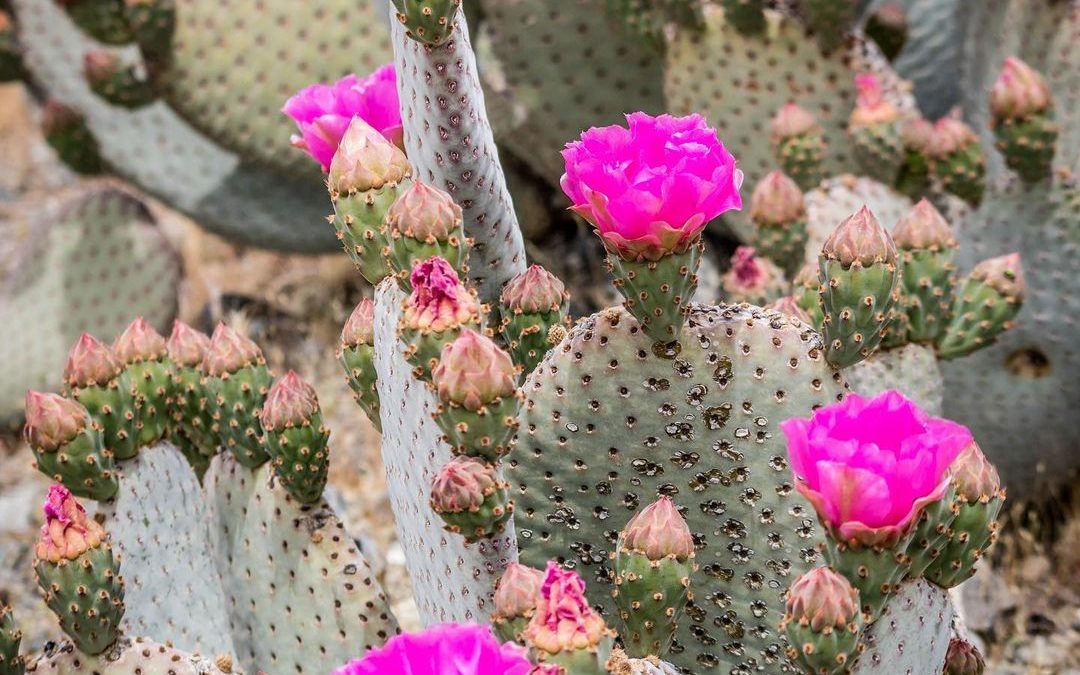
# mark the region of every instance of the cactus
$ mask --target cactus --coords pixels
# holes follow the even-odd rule
[[[506,568],[496,585],[493,600],[495,604],[495,611],[492,617],[493,628],[498,636],[505,641],[516,641],[534,614],[539,597],[541,585],[545,575],[539,570],[516,563],[510,563]]]
[[[790,644],[788,657],[803,664],[815,675],[844,672],[846,666],[857,657],[858,636],[863,620],[858,592],[847,579],[827,567],[818,567],[804,574],[793,582],[787,592],[786,609],[780,628],[786,632]]]
[[[25,668],[24,658],[20,653],[20,647],[22,636],[16,625],[13,612],[9,606],[4,605],[0,607],[0,672],[4,675],[23,675]]]
[[[771,123],[771,140],[777,160],[788,174],[792,176],[802,189],[808,190],[816,186],[822,177],[822,164],[825,147],[822,131],[813,115],[807,111],[793,103],[787,103],[778,110]]]
[[[173,367],[173,379],[170,389],[172,396],[169,430],[170,439],[180,448],[199,476],[203,475],[219,445],[210,408],[209,393],[205,386],[202,371],[202,364],[210,347],[209,337],[180,321],[175,321],[166,346],[169,359]]]
[[[994,133],[1007,165],[1026,182],[1033,183],[1049,178],[1058,130],[1055,124],[1050,90],[1041,75],[1019,59],[1007,58],[991,92],[990,103]]]
[[[521,365],[525,375],[531,372],[551,347],[550,336],[553,328],[562,327],[567,318],[567,308],[569,296],[562,281],[540,266],[533,264],[523,273],[510,280],[504,288],[500,297],[500,312],[502,316],[501,332],[513,356],[514,363]]]
[[[436,256],[443,258],[461,274],[468,272],[467,260],[469,243],[462,230],[462,210],[447,193],[415,181],[399,197],[386,212],[385,223],[389,264],[406,291],[411,290],[409,277],[414,266],[429,258]]]
[[[405,357],[414,365],[418,374],[428,377],[438,363],[444,346],[451,344],[464,329],[481,329],[481,306],[478,302],[474,290],[466,288],[455,271],[443,258],[432,258],[413,268],[411,280],[412,291],[404,306],[398,331],[406,343]]]
[[[54,99],[49,99],[43,107],[41,126],[46,140],[62,162],[75,172],[87,175],[100,174],[105,168],[97,142],[92,135],[83,115],[72,108]]]
[[[603,675],[612,647],[613,631],[607,628],[603,618],[590,607],[584,595],[585,584],[578,574],[550,562],[539,593],[536,610],[524,632],[524,637],[539,663],[563,667],[566,671],[585,675]]]
[[[84,74],[92,92],[110,104],[121,107],[135,109],[148,105],[154,100],[154,93],[148,81],[139,77],[133,65],[124,64],[116,54],[104,51],[94,51],[86,54],[84,61]]]
[[[166,340],[140,316],[113,342],[113,352],[124,367],[134,403],[137,443],[141,446],[151,445],[162,439],[166,432],[173,379],[172,365],[168,360]]]
[[[859,90],[856,105],[849,118],[849,131],[852,136],[857,157],[863,170],[868,176],[887,183],[893,182],[905,158],[901,134],[900,110],[891,102],[885,99],[879,79],[873,74],[861,74],[856,77],[856,85]]]
[[[135,396],[131,377],[110,347],[88,333],[84,333],[70,350],[64,372],[64,379],[72,399],[83,405],[102,430],[104,448],[117,460],[129,459],[135,455],[140,444],[135,411]]]
[[[447,531],[462,535],[467,544],[490,538],[502,532],[513,510],[506,493],[510,485],[496,476],[494,466],[469,457],[456,457],[444,466],[434,478],[431,488],[431,507],[445,521]]]
[[[969,353],[993,342],[999,333],[1010,328],[1024,298],[1025,284],[1019,254],[1015,253],[984,261],[975,267],[958,291],[952,321],[945,329],[938,341],[938,352],[944,358],[951,358]]]
[[[801,267],[804,260],[807,240],[806,207],[802,191],[794,181],[780,171],[773,171],[765,176],[756,186],[752,195],[750,216],[757,230],[756,250],[782,267],[787,274],[792,275]]]
[[[112,453],[104,450],[100,426],[92,419],[84,406],[55,394],[44,394],[30,390],[26,395],[24,435],[35,456],[36,468],[56,481],[70,486],[73,494],[90,499],[106,500],[114,496],[118,488]]]
[[[308,505],[320,501],[325,487],[329,469],[329,455],[327,445],[330,431],[323,425],[319,404],[314,389],[300,378],[295,371],[290,370],[271,387],[262,410],[260,424],[264,434],[266,449],[272,460],[275,474],[287,491],[302,504]]]
[[[857,16],[858,3],[854,0],[800,0],[798,6],[802,15],[821,47],[826,52],[833,51],[841,45],[847,31],[853,24]]]
[[[942,675],[982,675],[985,669],[985,663],[980,652],[974,645],[960,638],[953,638],[949,644],[945,667]]]
[[[377,375],[374,363],[374,303],[369,299],[363,299],[354,309],[342,331],[338,359],[345,371],[347,381],[354,394],[354,399],[377,429],[381,431],[380,404],[377,386]]]
[[[727,302],[735,304],[743,302],[763,306],[777,299],[787,291],[788,284],[782,270],[768,258],[757,256],[754,247],[741,246],[736,249],[731,261],[731,268],[722,276],[722,284]]]
[[[406,36],[430,47],[437,47],[445,43],[452,36],[454,19],[461,5],[461,0],[393,0],[396,8],[395,17],[405,28]]]
[[[115,649],[96,656],[89,656],[79,651],[69,642],[50,643],[35,663],[36,668],[63,675],[88,675],[105,672],[118,675],[229,675],[236,672],[229,658],[211,659],[181,651],[167,644],[158,643],[144,638],[124,638],[117,642]]]
[[[266,365],[260,348],[252,341],[224,323],[219,323],[212,336],[202,366],[213,430],[217,436],[219,445],[232,452],[243,465],[249,468],[258,467],[269,459],[261,434],[260,416],[270,387],[272,377]]]

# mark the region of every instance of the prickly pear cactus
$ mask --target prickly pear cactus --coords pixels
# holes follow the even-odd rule
[[[953,608],[946,591],[922,579],[902,582],[900,590],[888,603],[885,614],[872,625],[862,637],[865,648],[852,671],[854,675],[883,674],[897,675],[940,672],[944,663],[952,631]]]
[[[691,580],[694,598],[680,624],[669,661],[693,672],[777,672],[785,661],[783,641],[776,629],[782,615],[781,592],[798,574],[815,565],[820,536],[813,512],[795,492],[779,422],[840,399],[844,391],[841,377],[826,365],[820,335],[803,325],[753,307],[694,306],[684,328],[680,350],[659,351],[623,309],[608,309],[579,323],[541,363],[524,385],[526,400],[517,448],[509,456],[508,478],[512,485],[522,562],[536,566],[550,558],[563,560],[585,576],[592,601],[612,614],[610,557],[619,531],[637,510],[664,494],[681,506],[695,541],[699,568]]]
[[[824,180],[820,186],[806,194],[808,242],[806,248],[806,262],[816,264],[823,244],[839,222],[862,207],[866,205],[886,229],[891,230],[895,223],[912,208],[911,200],[875,180],[850,174],[845,174]]]
[[[900,348],[877,351],[869,358],[844,371],[844,375],[852,391],[868,397],[874,396],[888,389],[898,390],[933,416],[941,416],[944,394],[943,382],[937,358],[932,348],[918,344],[908,344]]]
[[[68,348],[84,330],[110,341],[124,329],[133,315],[141,315],[160,331],[168,328],[177,309],[180,261],[145,206],[132,195],[103,183],[72,195],[57,211],[34,215],[32,235],[26,236],[15,257],[14,266],[0,278],[0,315],[9,332],[0,347],[0,366],[6,374],[0,383],[0,418],[18,415],[27,389],[58,389]]]
[[[240,672],[234,668],[228,659],[213,659],[179,650],[167,644],[158,643],[144,638],[122,638],[113,648],[98,656],[89,656],[78,651],[71,642],[50,643],[44,652],[31,666],[32,672],[60,675],[98,675],[104,673],[111,675],[227,675]]]
[[[468,545],[459,535],[444,531],[442,521],[429,504],[430,487],[437,472],[452,457],[450,448],[432,417],[437,402],[434,394],[412,375],[412,368],[402,355],[404,344],[397,339],[397,326],[404,296],[391,279],[379,285],[376,300],[375,329],[375,359],[383,435],[381,449],[399,541],[409,562],[413,593],[424,623],[451,621],[487,622],[493,610],[491,599],[495,583],[507,564],[516,560],[517,547],[512,519],[498,536]]]

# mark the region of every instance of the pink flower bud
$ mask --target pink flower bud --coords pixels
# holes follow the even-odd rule
[[[165,339],[142,317],[137,317],[114,342],[113,349],[116,356],[124,363],[128,364],[149,361],[157,361],[167,357],[167,347]]]
[[[969,503],[985,501],[1002,494],[1000,478],[996,469],[988,460],[983,453],[977,443],[973,443],[960,454],[950,467],[953,482],[960,496]]]
[[[779,170],[774,170],[765,176],[756,186],[751,197],[751,218],[757,223],[781,225],[799,222],[805,218],[806,210],[803,192],[793,180]]]
[[[849,123],[853,126],[866,126],[880,124],[886,124],[896,121],[899,117],[899,109],[885,98],[878,77],[872,74],[861,74],[856,76],[856,87],[858,91],[856,106],[849,119]]]
[[[901,126],[901,139],[905,147],[910,150],[926,154],[930,152],[934,142],[934,125],[925,119],[916,117],[907,119]]]
[[[88,413],[81,404],[53,393],[41,393],[30,390],[26,393],[25,404],[25,416],[24,437],[29,445],[40,451],[54,451],[74,439],[89,423]]]
[[[404,153],[359,117],[355,117],[350,123],[330,164],[328,183],[333,191],[344,194],[379,189],[386,185],[399,183],[411,174],[412,169]]]
[[[672,500],[668,496],[663,496],[637,513],[627,524],[622,533],[622,544],[627,549],[644,554],[648,559],[656,561],[672,556],[682,563],[694,553],[693,538],[685,521]]]
[[[219,377],[227,373],[234,373],[244,366],[256,363],[262,360],[262,353],[257,344],[234,329],[221,322],[217,326],[211,338],[209,347],[202,365],[204,373],[211,376]]]
[[[101,525],[87,517],[84,509],[68,490],[61,485],[54,484],[50,488],[44,507],[45,523],[41,529],[40,537],[35,549],[36,559],[57,562],[64,559],[73,560],[89,549],[98,547],[105,538],[105,532]]]
[[[438,513],[478,512],[486,498],[495,493],[499,485],[493,466],[466,456],[457,456],[441,468],[432,483],[431,498],[432,507]]]
[[[73,388],[106,384],[119,375],[123,367],[109,346],[101,342],[88,333],[83,333],[69,353],[64,372],[64,380]]]
[[[432,243],[448,241],[452,235],[462,236],[462,209],[446,192],[416,181],[400,195],[387,211],[386,220],[388,227],[416,240]]]
[[[341,343],[347,347],[353,347],[361,344],[374,345],[374,315],[375,305],[371,299],[365,298],[356,306],[347,321],[341,333]]]
[[[1052,101],[1051,92],[1044,79],[1038,72],[1016,57],[1007,57],[992,88],[990,96],[991,111],[996,119],[1020,119],[1042,112],[1051,106]]]
[[[203,362],[210,347],[210,338],[203,333],[176,319],[167,344],[168,357],[178,365],[188,367],[200,367]]]
[[[545,575],[539,570],[516,563],[510,563],[497,583],[493,599],[496,613],[504,619],[509,619],[531,616],[537,605],[541,586]]]
[[[454,341],[444,346],[438,364],[432,372],[432,378],[441,400],[458,404],[471,411],[475,411],[504,397],[513,395],[516,390],[516,372],[510,356],[490,339],[472,330],[464,329]]]
[[[824,244],[821,252],[826,258],[839,261],[844,268],[849,267],[857,262],[865,267],[878,263],[894,264],[898,258],[893,240],[865,205],[859,211],[845,219],[830,235]]]
[[[793,103],[787,103],[780,108],[772,120],[770,126],[771,135],[774,141],[800,136],[819,130],[819,127],[815,118],[811,113]]]
[[[594,648],[609,634],[603,619],[590,606],[585,596],[585,583],[577,573],[562,569],[556,562],[549,562],[544,580],[541,587],[536,611],[524,632],[524,636],[530,645],[549,654],[556,654],[560,652]]]
[[[957,245],[950,227],[941,214],[927,199],[923,198],[895,224],[892,235],[894,242],[899,248],[906,250],[929,250],[938,251],[957,247]]]
[[[1019,253],[1013,253],[985,260],[977,264],[970,274],[971,278],[982,281],[1005,296],[1020,301],[1026,296],[1026,285]]]
[[[970,643],[960,638],[952,638],[949,644],[943,675],[983,675],[985,668],[985,663],[978,649]]]
[[[767,259],[757,256],[755,248],[748,246],[739,246],[736,250],[731,260],[731,267],[723,276],[723,286],[728,295],[734,297],[746,297],[755,295],[759,292],[783,282],[783,273],[777,266]]]
[[[524,272],[513,278],[504,286],[500,299],[502,306],[512,312],[539,313],[558,311],[568,297],[564,284],[560,279],[539,265],[533,264]]]
[[[441,332],[464,323],[478,321],[480,307],[478,302],[461,281],[455,269],[442,257],[433,257],[414,266],[411,275],[412,293],[405,303],[402,322],[411,329],[424,332],[430,331]]]
[[[290,370],[275,382],[268,393],[260,418],[263,428],[267,430],[280,431],[288,427],[297,427],[310,422],[313,415],[320,410],[315,390],[294,371]]]
[[[929,148],[929,154],[935,157],[944,157],[959,150],[968,144],[978,140],[976,135],[972,129],[962,121],[954,117],[948,116],[940,119],[934,124],[932,138]]]
[[[857,617],[860,610],[859,593],[846,578],[827,567],[818,567],[800,576],[789,588],[786,604],[786,620],[794,621],[803,626],[809,625],[814,632],[821,632],[827,629],[843,629]]]

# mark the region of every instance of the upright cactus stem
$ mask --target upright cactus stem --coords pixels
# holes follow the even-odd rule
[[[295,371],[290,370],[272,386],[267,396],[260,419],[268,452],[272,459],[275,473],[289,493],[303,504],[315,504],[321,500],[328,476],[329,464],[328,440],[330,431],[323,425],[319,404],[313,387],[299,377]]]
[[[899,298],[900,271],[895,246],[891,237],[865,206],[838,226],[824,244],[819,259],[822,307],[824,312],[823,331],[826,343],[826,359],[836,368],[848,367],[868,357],[878,346],[895,317],[895,306]]]
[[[81,404],[54,394],[28,391],[26,396],[24,437],[34,454],[37,469],[54,480],[65,485],[76,495],[101,501],[112,498],[118,491],[118,478],[115,472],[112,453],[104,450],[100,427]]]
[[[846,578],[827,567],[818,567],[804,574],[795,580],[787,591],[786,609],[780,628],[787,636],[789,644],[788,653],[789,658],[802,664],[811,675],[830,675],[848,672],[857,655],[859,636],[864,624],[858,592]]]
[[[785,173],[793,179],[805,191],[816,187],[823,177],[822,165],[826,146],[822,130],[812,114],[793,103],[786,103],[775,115],[770,126],[772,147],[777,160]]]
[[[140,447],[152,445],[164,437],[168,426],[172,392],[173,364],[169,361],[166,340],[140,316],[115,340],[113,347],[114,353],[125,366],[135,405],[135,423]]]
[[[133,109],[144,107],[154,100],[155,95],[149,81],[138,74],[134,65],[126,64],[115,53],[104,51],[93,51],[86,54],[84,61],[84,74],[91,90],[105,101],[113,105]]]
[[[10,606],[0,604],[0,675],[23,675],[25,671],[25,659],[20,653],[20,647],[22,639],[22,635],[16,624],[13,612]]]
[[[429,47],[437,47],[445,43],[450,37],[453,31],[455,18],[462,4],[462,0],[392,0],[396,10],[395,17],[405,28],[406,36]]]
[[[354,309],[342,331],[338,358],[346,374],[346,380],[353,392],[355,400],[375,427],[381,431],[380,404],[376,383],[377,377],[374,361],[374,304],[372,300],[364,298]]]
[[[136,455],[138,448],[134,398],[129,377],[111,349],[85,332],[76,343],[69,354],[64,373],[64,379],[72,398],[83,405],[102,430],[104,447],[116,460],[130,459]]]
[[[1019,254],[1014,253],[982,261],[976,266],[958,290],[952,313],[952,321],[938,338],[937,351],[940,358],[949,359],[967,354],[992,344],[1000,333],[1010,328],[1022,305],[1026,290],[1026,286]]]
[[[991,124],[1000,150],[1009,166],[1027,183],[1036,183],[1050,177],[1058,131],[1054,118],[1053,102],[1050,89],[1040,74],[1018,58],[1008,57],[990,93]]]
[[[258,468],[269,459],[261,433],[260,417],[271,383],[272,378],[259,347],[251,340],[223,323],[219,323],[214,332],[202,366],[214,430],[221,446],[230,451],[240,463],[249,468]]]

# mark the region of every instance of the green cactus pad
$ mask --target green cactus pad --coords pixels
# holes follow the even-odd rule
[[[614,284],[624,298],[624,306],[654,341],[667,343],[679,338],[691,300],[697,286],[697,272],[705,247],[700,241],[691,245],[685,253],[665,255],[658,260],[627,261],[616,254],[608,254],[607,264],[615,279]]]
[[[905,553],[910,557],[910,565],[907,575],[909,579],[923,577],[926,570],[939,560],[952,536],[952,526],[959,512],[952,506],[956,496],[955,490],[951,487],[942,498],[926,506],[919,515],[914,527],[914,531]]]
[[[854,145],[854,154],[862,172],[869,177],[887,184],[893,184],[907,156],[901,140],[898,124],[892,123],[878,124],[853,127],[850,131]]]
[[[317,411],[300,426],[289,426],[279,431],[264,429],[267,449],[273,461],[274,472],[284,488],[301,504],[310,505],[321,500],[329,472],[329,452],[327,446],[330,431],[323,426],[321,412]]]
[[[24,658],[20,654],[20,646],[22,639],[22,635],[17,626],[11,608],[5,605],[0,605],[0,675],[23,675],[25,668]]]
[[[491,462],[496,462],[510,450],[512,440],[517,428],[517,417],[521,403],[516,396],[506,396],[481,408],[475,412],[453,403],[442,403],[437,407],[435,415],[436,421],[445,434],[445,440],[450,444],[454,454],[472,456]]]
[[[264,362],[244,366],[235,372],[220,376],[207,376],[204,381],[208,394],[209,407],[214,424],[213,429],[217,435],[221,446],[232,452],[245,467],[256,468],[270,459],[261,439],[262,429],[258,419],[272,381],[272,377]]]
[[[618,615],[624,629],[619,632],[628,655],[641,658],[649,656],[665,656],[670,648],[679,621],[690,594],[688,585],[694,569],[692,560],[680,562],[672,556],[653,562],[645,555],[635,551],[619,550],[613,563],[615,588],[613,592]]]
[[[865,267],[857,262],[847,269],[838,261],[821,256],[819,263],[822,305],[824,316],[823,330],[829,362],[838,368],[849,367],[870,356],[879,345],[885,332],[896,317],[895,307],[899,296],[900,273],[897,265],[881,262]]]
[[[756,236],[754,242],[757,253],[773,261],[778,265],[789,275],[796,273],[803,264],[806,256],[807,240],[807,226],[805,221],[801,220],[790,223],[774,223],[756,222]]]
[[[179,446],[199,475],[203,475],[210,459],[217,452],[220,442],[213,430],[214,421],[210,409],[209,394],[204,383],[204,377],[200,368],[173,364],[174,372],[171,407],[172,413],[171,440]]]
[[[172,395],[173,364],[164,357],[156,361],[146,361],[128,364],[125,369],[135,404],[137,443],[141,446],[152,445],[163,438],[168,428],[170,400]]]
[[[943,668],[951,634],[954,612],[947,593],[922,579],[910,579],[901,583],[898,590],[888,603],[885,616],[865,630],[860,637],[864,648],[852,671],[852,675],[899,675],[921,673],[940,673]]]
[[[683,507],[696,543],[699,569],[690,582],[695,597],[681,622],[669,661],[697,673],[777,667],[784,659],[784,643],[776,628],[782,616],[781,589],[819,560],[816,546],[821,539],[813,511],[794,490],[783,437],[776,425],[787,418],[807,416],[815,408],[841,399],[844,389],[840,376],[826,365],[820,335],[804,327],[797,327],[780,314],[751,307],[694,306],[688,318],[677,357],[653,354],[652,343],[623,309],[609,309],[581,321],[561,344],[554,348],[523,386],[527,399],[517,446],[508,459],[523,564],[542,565],[549,559],[561,559],[584,575],[591,599],[614,617],[609,560],[618,533],[640,507],[665,494]]]
[[[787,138],[774,143],[774,158],[784,172],[792,178],[804,192],[817,186],[823,177],[822,163],[826,147],[822,134],[816,130],[804,135]]]
[[[944,396],[944,385],[936,356],[932,348],[916,344],[909,344],[899,348],[878,350],[868,358],[843,371],[844,375],[852,391],[870,398],[891,388],[899,391],[925,411],[935,416],[941,416]]]
[[[73,560],[62,559],[56,563],[45,560],[36,560],[34,567],[39,585],[44,594],[46,604],[58,618],[60,626],[83,654],[94,656],[102,653],[114,643],[120,633],[120,622],[124,613],[124,580],[118,574],[119,565],[108,542],[102,542],[95,548],[90,548]]]
[[[73,439],[56,450],[32,449],[35,458],[36,468],[51,479],[64,485],[76,496],[102,501],[112,498],[118,490],[118,478],[111,453],[105,453],[100,428],[96,425],[87,427]]]
[[[845,577],[858,591],[864,618],[868,623],[876,621],[881,617],[886,605],[900,589],[900,584],[910,569],[910,563],[905,557],[905,553],[914,535],[914,530],[909,530],[892,548],[851,546],[844,542],[837,541],[830,536],[825,539],[824,555],[830,567]]]
[[[386,234],[382,232],[386,212],[408,185],[407,183],[399,183],[361,193],[330,195],[334,204],[335,214],[332,222],[345,251],[368,282],[375,285],[391,274],[384,252],[390,243]]]
[[[968,277],[957,290],[952,320],[940,336],[937,345],[938,355],[945,360],[968,354],[992,344],[1002,332],[1010,328],[1021,307],[1020,301],[1004,294],[982,281]]]
[[[227,614],[227,600],[210,549],[209,514],[200,483],[179,451],[167,441],[141,451],[136,459],[124,463],[120,490],[115,500],[102,506],[115,548],[121,559],[121,573],[125,581],[127,611],[122,626],[128,634],[166,636],[176,648],[209,656],[235,654]]]
[[[269,464],[253,471],[241,465],[230,453],[216,456],[205,478],[214,554],[228,600],[229,622],[240,665],[247,671],[323,675],[329,667],[337,667],[382,644],[399,631],[387,599],[365,559],[347,533],[342,522],[325,501],[311,506],[301,505],[273,481]]]
[[[907,320],[907,339],[913,342],[933,342],[948,325],[953,307],[956,282],[953,248],[942,250],[917,249],[913,250],[899,250],[903,272],[901,282],[903,286],[904,310]]]
[[[70,389],[70,397],[83,405],[87,410],[94,421],[101,427],[103,447],[117,460],[129,459],[135,456],[139,447],[135,413],[135,397],[132,391],[133,384],[126,370],[106,385],[94,385]]]
[[[133,37],[125,14],[124,0],[63,0],[60,4],[78,27],[98,42],[113,45],[122,45],[130,43]]]
[[[996,520],[1005,500],[1003,495],[987,495],[985,501],[981,500],[971,504],[959,498],[955,506],[957,512],[950,529],[950,535],[940,554],[925,571],[925,578],[944,588],[953,588],[969,578],[975,573],[974,567],[985,551],[996,540],[999,527]]]
[[[339,355],[339,360],[346,374],[346,380],[354,394],[354,399],[377,429],[381,431],[380,404],[377,388],[377,377],[374,361],[374,349],[371,345],[360,344],[354,347],[344,347]]]
[[[122,637],[113,648],[98,656],[87,656],[69,642],[51,643],[34,664],[34,672],[55,675],[229,675],[237,672],[228,658],[216,658],[181,651],[168,644],[157,643],[141,637],[132,638]]]
[[[503,316],[503,323],[501,331],[515,364],[522,367],[523,376],[528,376],[552,346],[549,340],[549,335],[552,327],[565,325],[566,309],[565,304],[560,310],[537,313],[523,312],[519,310],[512,312],[505,306],[500,308]]]
[[[944,190],[959,197],[972,206],[978,206],[982,198],[986,173],[986,157],[981,145],[976,141],[971,141],[945,157],[930,159],[930,174],[939,180]]]
[[[607,0],[606,7],[612,18],[624,22],[627,32],[647,43],[655,51],[662,52],[666,41],[666,32],[674,27],[693,30],[702,28],[701,4],[695,0]]]
[[[1034,183],[1047,179],[1051,173],[1058,130],[1051,109],[1041,114],[1034,115],[1022,120],[1004,120],[995,125],[994,132],[997,141],[996,146],[1003,156],[1007,166],[1018,174],[1025,182]]]

